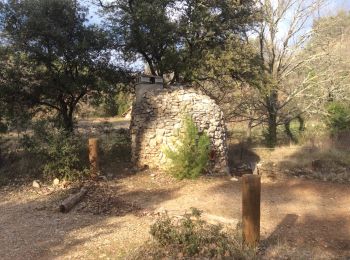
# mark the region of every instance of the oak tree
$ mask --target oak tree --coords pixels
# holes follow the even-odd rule
[[[60,123],[68,132],[73,130],[74,114],[79,103],[89,94],[103,91],[107,86],[106,82],[118,82],[122,73],[110,63],[111,57],[108,38],[105,32],[93,25],[89,25],[86,17],[88,10],[76,0],[24,0],[20,1],[8,0],[2,2],[0,13],[3,40],[3,44],[9,51],[5,58],[6,67],[1,70],[6,72],[1,83],[1,89],[6,90],[7,100],[15,99],[22,102],[23,109],[44,108],[57,114]]]

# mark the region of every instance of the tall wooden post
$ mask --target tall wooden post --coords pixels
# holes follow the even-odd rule
[[[260,176],[255,175],[251,174],[246,174],[242,176],[242,223],[243,243],[247,245],[252,247],[256,246],[260,239],[260,210],[261,188],[261,180]]]
[[[89,158],[91,175],[94,176],[100,175],[99,174],[99,167],[98,148],[98,139],[96,138],[90,138],[88,142],[89,150]]]

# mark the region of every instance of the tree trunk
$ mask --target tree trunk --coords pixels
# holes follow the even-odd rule
[[[291,142],[295,143],[294,144],[298,143],[298,140],[297,139],[293,134],[290,128],[291,120],[287,120],[284,125],[285,125],[285,131]]]
[[[68,132],[73,132],[74,128],[73,120],[72,116],[68,115],[62,115],[62,121],[64,129]]]
[[[300,115],[299,115],[296,117],[299,122],[299,132],[303,132],[305,129],[305,123],[304,118]]]
[[[277,146],[277,122],[278,102],[278,98],[277,91],[273,90],[266,98],[267,111],[268,121],[268,126],[267,141],[268,146],[273,147]]]
[[[247,127],[247,135],[246,133],[247,137],[246,135],[248,145],[250,145],[252,142],[252,132],[251,134],[252,130],[252,122],[253,124],[252,120],[249,120]]]
[[[277,118],[275,113],[270,113],[269,111],[268,118],[268,127],[267,142],[268,146],[273,147],[275,147],[277,144]]]
[[[60,114],[61,124],[64,129],[68,132],[70,133],[74,131],[74,127],[73,116],[74,109],[72,104],[69,105],[64,102],[61,102],[61,108],[59,112]]]
[[[0,168],[1,168],[3,163],[2,154],[1,145],[1,141],[0,144]]]

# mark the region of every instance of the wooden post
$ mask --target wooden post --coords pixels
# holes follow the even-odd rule
[[[251,174],[246,174],[242,176],[242,225],[243,243],[247,245],[252,247],[256,246],[260,239],[260,210],[261,188],[261,180],[260,176]]]
[[[90,138],[88,142],[89,148],[89,158],[91,174],[92,176],[96,176],[99,175],[99,167],[98,148],[98,139],[96,138]]]

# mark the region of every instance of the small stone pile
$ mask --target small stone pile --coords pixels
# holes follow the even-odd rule
[[[164,89],[154,89],[143,94],[141,99],[133,105],[131,126],[132,148],[132,160],[137,166],[142,167],[147,165],[151,168],[164,168],[168,159],[163,152],[165,147],[172,147],[180,130],[183,129],[183,120],[186,115],[190,115],[193,119],[200,131],[206,132],[211,139],[210,166],[210,170],[216,173],[227,173],[228,169],[227,157],[226,130],[223,113],[217,104],[211,98],[199,91],[192,88],[174,87]]]

